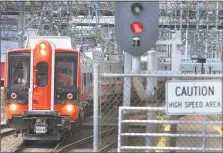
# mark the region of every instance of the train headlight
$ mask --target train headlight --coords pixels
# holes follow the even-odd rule
[[[11,93],[11,97],[12,99],[16,99],[17,95],[16,93]]]
[[[46,50],[42,49],[41,48],[40,53],[42,56],[46,55]]]
[[[40,49],[46,49],[46,47],[45,43],[40,43]]]
[[[17,107],[16,104],[11,104],[10,107],[11,110],[14,111],[18,108]]]
[[[71,112],[73,109],[73,105],[68,104],[66,107],[67,111]]]
[[[42,56],[46,55],[46,44],[44,43],[40,43],[39,48],[40,46],[40,53]]]

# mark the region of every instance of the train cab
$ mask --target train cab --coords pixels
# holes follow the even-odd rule
[[[81,112],[79,107],[82,100],[81,85],[80,52],[71,48],[71,41],[69,37],[36,37],[27,39],[26,47],[22,49],[17,49],[8,51],[6,57],[6,70],[4,88],[5,86],[5,97],[6,107],[7,125],[12,128],[14,128],[16,133],[21,132],[24,140],[57,140],[61,139],[61,134],[71,129],[71,121],[79,125]]]

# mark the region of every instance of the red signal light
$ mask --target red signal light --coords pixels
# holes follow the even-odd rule
[[[138,34],[142,32],[143,30],[143,25],[139,22],[133,22],[131,25],[131,29],[133,33]]]

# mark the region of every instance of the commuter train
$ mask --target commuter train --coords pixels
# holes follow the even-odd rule
[[[86,115],[92,111],[93,103],[93,98],[92,94],[93,90],[93,60],[78,50],[72,49],[70,37],[49,37],[40,36],[38,37],[28,38],[26,43],[25,48],[12,50],[7,51],[5,69],[6,70],[4,83],[5,107],[8,126],[14,129],[16,135],[21,132],[24,140],[60,140],[66,131],[71,131],[74,125],[78,128]]]

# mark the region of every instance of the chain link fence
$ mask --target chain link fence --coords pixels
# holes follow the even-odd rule
[[[4,94],[4,89],[5,88],[1,87],[1,95],[0,93],[1,99],[1,122],[4,122],[6,120],[5,107]]]
[[[118,151],[123,151],[130,152],[135,151],[146,152],[181,151],[222,151],[222,120],[221,115],[204,116],[202,115],[183,115],[171,116],[166,114],[164,106],[165,106],[165,85],[166,81],[176,78],[180,80],[198,80],[205,79],[203,80],[218,79],[222,77],[219,75],[210,75],[206,74],[201,76],[197,75],[183,75],[170,73],[166,72],[166,75],[162,74],[141,74],[132,76],[127,74],[98,74],[99,78],[98,82],[99,90],[99,95],[94,95],[99,97],[99,133],[111,129],[117,128],[117,130],[113,130],[102,136],[99,135],[98,143],[99,151],[104,151],[105,147],[107,152]],[[121,106],[127,103],[129,103],[129,110],[124,110]],[[157,110],[150,111],[150,109],[145,109],[145,108],[155,107]],[[124,89],[124,78],[128,78],[127,82]],[[127,95],[124,90],[129,90]],[[118,149],[117,144],[121,144]],[[121,129],[121,133],[117,131]]]

